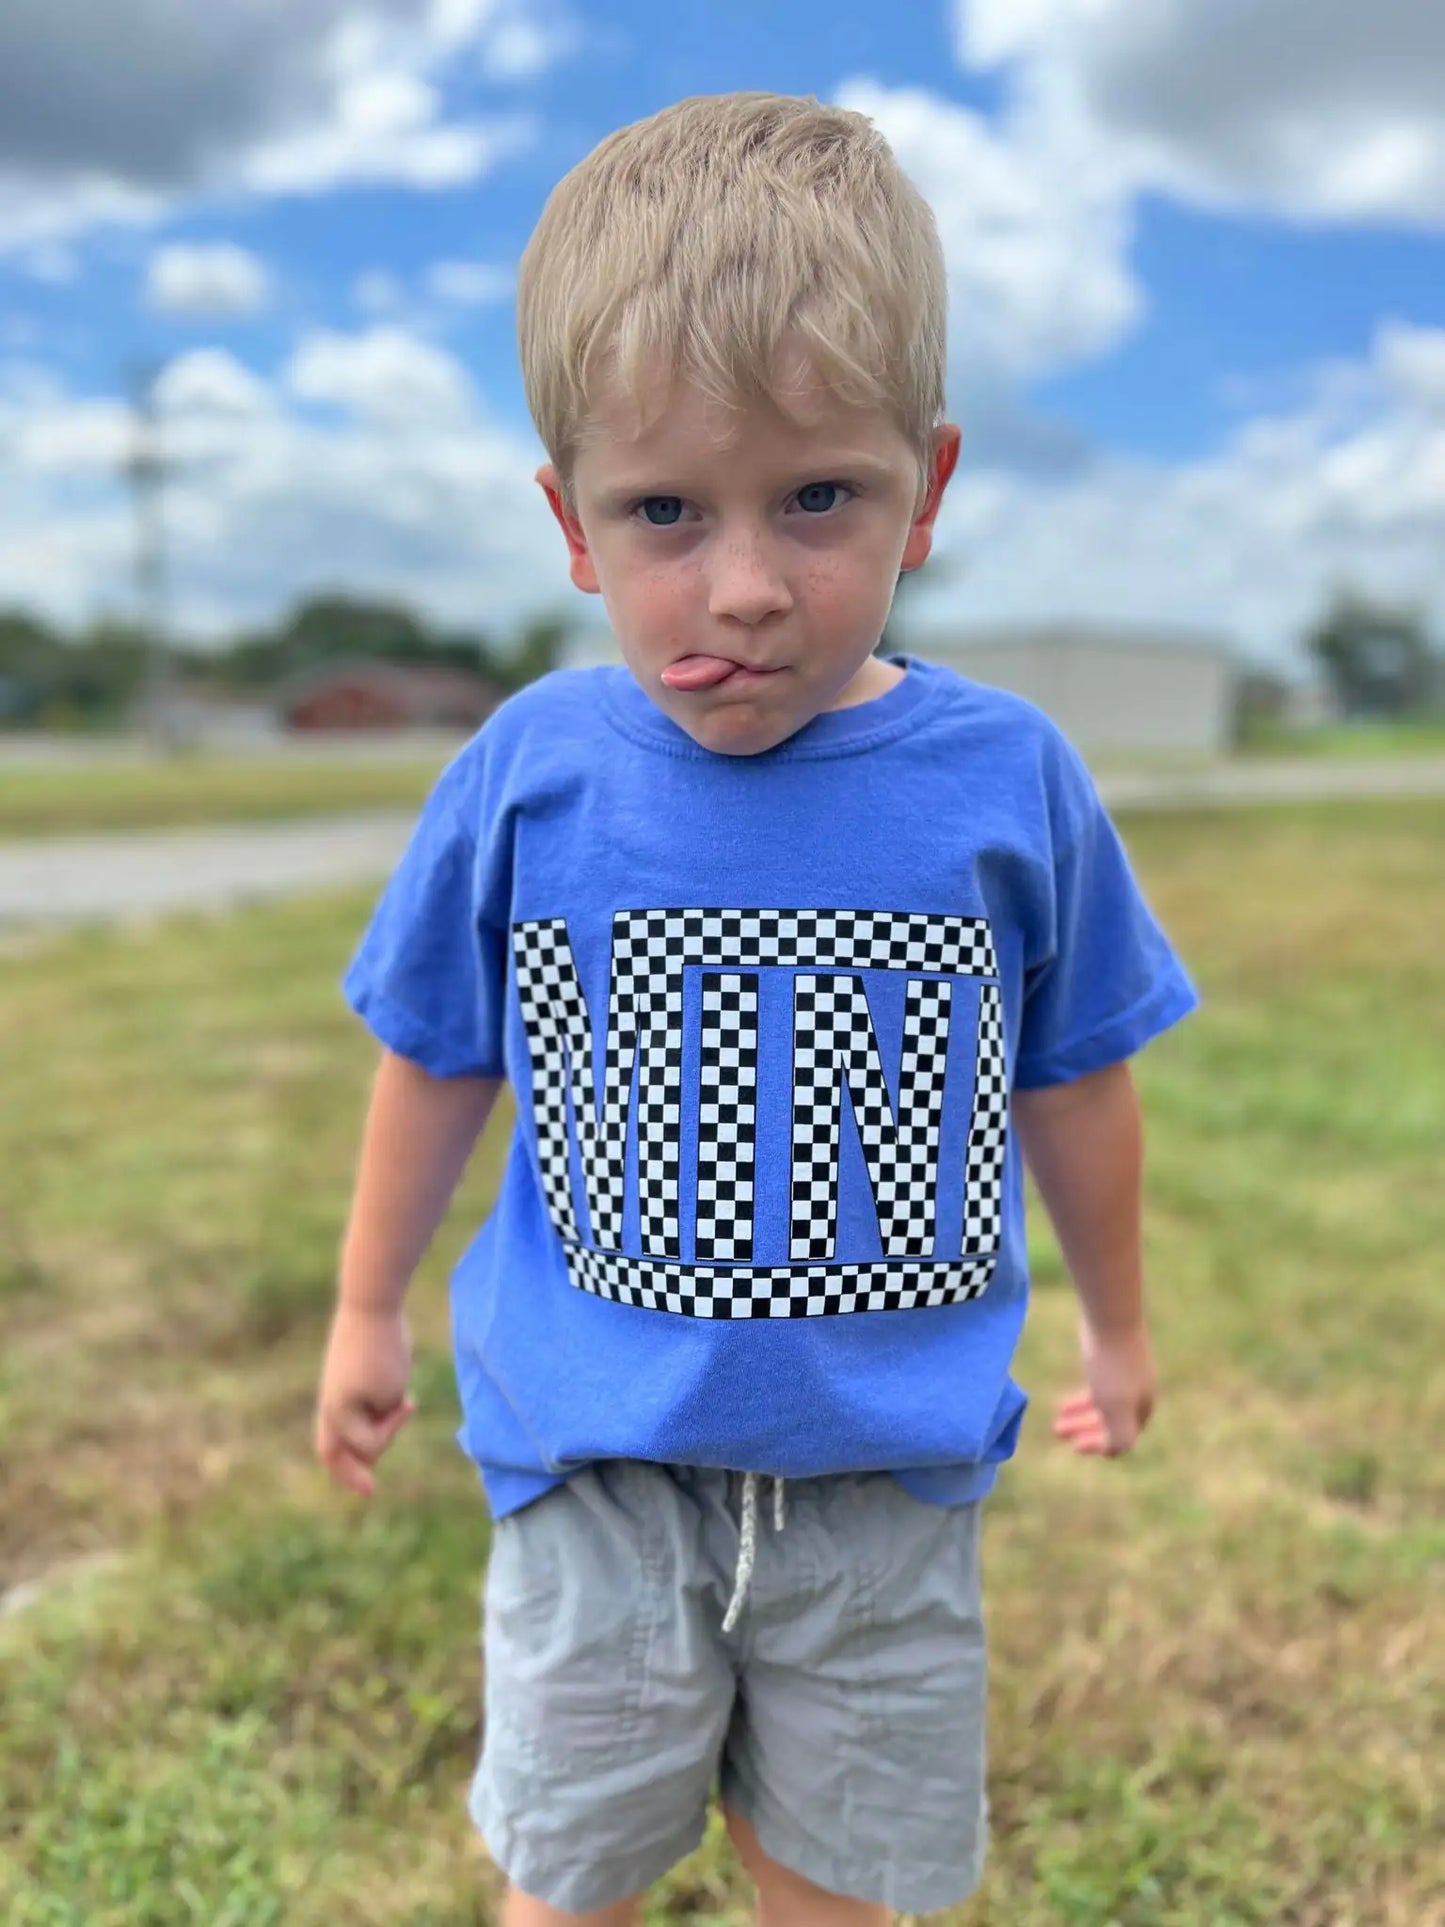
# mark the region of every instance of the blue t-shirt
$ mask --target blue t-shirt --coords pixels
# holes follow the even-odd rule
[[[344,982],[347,998],[382,1043],[438,1076],[507,1077],[517,1094],[517,1124],[496,1205],[454,1272],[451,1305],[465,1448],[481,1469],[493,1513],[502,1517],[593,1460],[635,1458],[792,1476],[881,1468],[924,1500],[955,1505],[983,1494],[1014,1447],[1026,1398],[1009,1375],[1028,1295],[1019,1152],[1007,1127],[1009,1091],[1072,1080],[1123,1058],[1194,1007],[1194,990],[1143,900],[1085,767],[1052,722],[1025,701],[908,657],[904,677],[877,700],[818,716],[774,750],[729,758],[696,745],[619,666],[555,672],[502,706],[441,775]]]

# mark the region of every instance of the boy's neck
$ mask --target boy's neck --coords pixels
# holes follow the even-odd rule
[[[856,706],[878,699],[903,680],[906,672],[902,665],[870,657],[830,709],[838,710]]]

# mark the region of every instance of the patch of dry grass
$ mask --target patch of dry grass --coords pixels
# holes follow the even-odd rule
[[[0,839],[288,818],[335,810],[390,807],[416,809],[451,751],[440,747],[401,762],[393,756],[322,757],[309,762],[294,754],[255,757],[186,755],[154,761],[97,763],[93,766],[0,766]]]
[[[0,1462],[0,1584],[52,1578],[38,1602],[0,1624],[7,1715],[0,1739],[0,1912],[17,1927],[56,1923],[486,1923],[498,1890],[460,1804],[477,1741],[477,1612],[486,1530],[472,1475],[454,1445],[444,1274],[493,1187],[508,1120],[499,1117],[412,1299],[421,1417],[386,1462],[382,1501],[368,1509],[331,1491],[309,1457],[311,1395],[371,1051],[334,988],[367,905],[356,896],[129,934],[81,933],[0,962]],[[1076,1462],[1046,1438],[1049,1403],[1073,1379],[1073,1308],[1049,1237],[1034,1225],[1037,1293],[1018,1373],[1037,1398],[1021,1457],[999,1486],[986,1535],[996,1847],[984,1892],[949,1927],[1439,1927],[1445,1872],[1432,1822],[1445,1729],[1441,1247],[1445,1072],[1437,1045],[1442,975],[1432,913],[1445,885],[1445,814],[1414,804],[1142,819],[1125,827],[1154,901],[1203,983],[1206,1010],[1140,1061],[1151,1121],[1150,1262],[1165,1397],[1144,1447],[1120,1465]],[[718,1830],[650,1899],[652,1927],[735,1927],[749,1916],[745,1889]]]

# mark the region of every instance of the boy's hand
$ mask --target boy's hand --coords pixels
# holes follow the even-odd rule
[[[367,1497],[374,1495],[375,1481],[371,1468],[417,1407],[407,1394],[412,1354],[408,1327],[402,1312],[374,1312],[340,1305],[333,1320],[318,1393],[315,1438],[317,1452],[336,1482]]]
[[[1116,1331],[1095,1332],[1086,1316],[1081,1320],[1080,1340],[1087,1387],[1062,1400],[1053,1428],[1055,1436],[1068,1442],[1078,1454],[1118,1456],[1130,1450],[1149,1420],[1155,1404],[1155,1372],[1147,1327],[1142,1323]]]

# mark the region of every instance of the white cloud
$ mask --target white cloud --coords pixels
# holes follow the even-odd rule
[[[352,299],[363,312],[370,314],[380,314],[394,311],[401,306],[405,298],[401,284],[393,274],[385,270],[371,269],[357,277],[352,287]]]
[[[922,89],[888,89],[871,80],[853,79],[837,90],[838,103],[873,118],[935,211],[948,268],[951,362],[956,387],[1016,382],[1100,355],[1122,340],[1143,314],[1144,294],[1127,266],[1131,221],[1127,188],[1072,117],[1025,100],[997,127],[972,111]]]
[[[461,306],[484,306],[496,304],[509,298],[514,288],[514,270],[499,264],[460,260],[443,260],[433,264],[427,272],[426,285],[428,293],[437,300]]]
[[[483,49],[481,65],[486,76],[495,81],[518,81],[534,77],[554,65],[576,46],[576,35],[560,22],[546,24],[518,14],[511,19],[500,22]]]
[[[289,391],[300,400],[333,404],[367,420],[400,428],[468,419],[475,412],[476,398],[471,379],[462,365],[447,353],[397,327],[378,327],[358,337],[320,330],[307,337],[297,350],[283,376]]]
[[[181,356],[166,365],[155,386],[158,408],[166,418],[255,416],[271,409],[274,400],[270,386],[223,349],[200,349]]]
[[[265,306],[270,294],[270,279],[264,263],[254,254],[232,243],[170,244],[157,249],[149,261],[145,293],[147,304],[156,311],[180,316],[230,318],[254,315]]]
[[[1377,353],[1382,374],[1403,400],[1429,411],[1445,411],[1445,330],[1412,327],[1399,323],[1387,323],[1380,330]]]
[[[890,88],[863,76],[845,81],[835,97],[872,117],[935,209],[950,277],[950,407],[973,420],[984,463],[1008,456],[1035,470],[1076,467],[1079,454],[1032,417],[1022,397],[1030,382],[1108,355],[1142,323],[1148,301],[1131,259],[1136,208],[1147,193],[1313,220],[1373,219],[1445,225],[1445,10],[1392,0],[1366,11],[1330,0],[1150,0],[955,0],[960,60],[976,69],[1002,69],[1002,106],[987,116],[924,88]]]
[[[520,77],[566,52],[569,33],[560,15],[538,22],[510,0],[313,0],[291,7],[196,7],[191,0],[132,0],[123,21],[104,0],[70,0],[66,7],[0,7],[0,252],[73,236],[107,225],[153,226],[195,199],[236,193],[311,194],[353,183],[393,182],[421,190],[453,187],[476,179],[533,138],[530,121],[511,112],[484,117],[458,115],[447,102],[453,78],[491,61],[495,77]]]
[[[358,337],[314,336],[273,380],[257,374],[220,350],[200,350],[169,365],[158,388],[161,446],[170,466],[164,508],[179,633],[222,636],[276,615],[293,597],[324,583],[404,597],[439,621],[503,634],[538,607],[581,603],[567,581],[565,552],[532,475],[540,455],[532,441],[489,420],[461,367],[428,345],[384,330]],[[18,600],[68,622],[130,604],[133,531],[120,468],[130,447],[131,417],[121,402],[73,394],[51,372],[0,364],[0,435],[9,459],[0,468],[0,515],[8,536],[0,555],[0,605]],[[295,403],[325,398],[337,412],[322,421]]]
[[[436,43],[452,51],[475,50],[480,71],[490,80],[501,84],[532,79],[574,52],[582,36],[561,0],[431,0],[427,29]]]
[[[1372,222],[1445,227],[1445,10],[1413,0],[1374,0],[1366,7],[1343,0],[1121,0],[956,0],[957,42],[964,63],[984,69],[1015,62],[1018,88],[1072,112],[1138,189],[1155,188],[1201,205],[1261,210],[1305,222]]]
[[[16,411],[8,423],[0,412],[9,463],[17,474],[33,477],[118,477],[132,445],[132,418],[125,404],[112,398],[76,398]]]
[[[40,181],[20,170],[7,168],[0,156],[0,255],[45,247],[72,239],[90,230],[103,227],[148,227],[163,218],[169,204],[164,196],[134,188],[116,179],[91,175],[71,178],[62,182]]]
[[[441,98],[437,89],[414,75],[365,72],[352,77],[336,97],[330,119],[305,129],[277,136],[256,146],[239,164],[242,183],[263,194],[317,193],[348,184],[396,183],[418,189],[452,188],[478,179],[499,161],[524,149],[535,136],[531,122],[517,115],[492,123],[445,123],[440,116]]]
[[[1218,455],[1172,467],[1107,456],[1065,484],[1039,485],[1019,476],[961,474],[949,490],[940,519],[940,552],[956,557],[962,572],[920,578],[911,617],[923,625],[957,628],[992,621],[1074,618],[1214,629],[1252,651],[1281,660],[1337,582],[1349,578],[1380,597],[1421,602],[1445,626],[1445,332],[1389,323],[1380,326],[1367,360],[1313,370],[1306,400],[1292,412],[1245,421]]]

